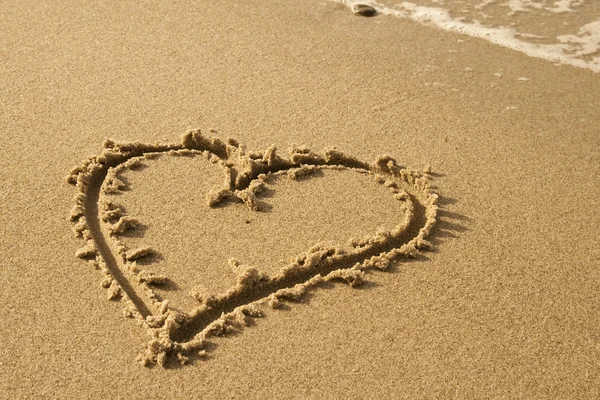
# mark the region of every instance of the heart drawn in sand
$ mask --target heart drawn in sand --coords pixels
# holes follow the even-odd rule
[[[164,364],[172,357],[185,364],[191,355],[204,355],[207,339],[247,325],[248,319],[260,317],[266,307],[278,308],[285,300],[298,300],[308,291],[330,281],[342,281],[354,286],[361,285],[368,269],[385,269],[395,260],[404,256],[411,257],[432,246],[426,239],[436,221],[438,196],[432,192],[426,175],[400,166],[389,156],[378,157],[371,165],[331,148],[319,154],[304,148],[292,148],[287,159],[278,155],[274,146],[260,152],[250,152],[233,140],[224,141],[203,136],[199,131],[191,131],[177,144],[116,143],[106,140],[101,153],[72,170],[66,180],[77,187],[76,203],[70,215],[76,235],[86,242],[75,254],[102,271],[109,299],[122,299],[125,304],[125,315],[141,319],[151,338],[145,351],[139,358],[147,365]],[[228,271],[200,263],[176,264],[169,250],[143,244],[159,232],[137,215],[145,212],[135,197],[152,195],[152,179],[138,179],[159,168],[179,168],[176,175],[169,169],[161,176],[174,180],[186,178],[193,196],[180,197],[180,201],[197,201],[198,214],[183,238],[191,238],[198,259],[206,262],[211,240],[229,240],[229,247],[217,247],[217,252],[230,248],[242,253],[246,246],[244,240],[256,235],[266,248],[254,252],[258,260],[265,255],[267,261],[246,262],[239,254],[218,254]],[[343,243],[311,242],[315,229],[298,223],[294,218],[327,220],[350,219],[338,231],[351,231],[362,210],[344,214],[340,192],[357,196],[347,203],[361,204],[361,191],[377,191],[376,196],[368,200],[365,207],[377,200],[381,207],[394,212],[388,219],[391,226],[371,232],[361,232]],[[274,242],[289,241],[288,245],[279,246],[284,250],[295,249],[294,240],[311,245],[270,268],[268,237]],[[155,203],[165,202],[163,221],[154,225],[167,227],[170,220],[188,221],[186,217],[173,215],[178,200],[159,198]],[[299,214],[298,210],[311,201],[322,201],[321,207],[308,209],[323,211],[321,216]],[[320,182],[337,186],[328,193],[325,186],[306,192],[305,188]],[[220,276],[232,276],[230,284]],[[325,199],[335,199],[327,206]],[[178,189],[166,192],[170,195]]]

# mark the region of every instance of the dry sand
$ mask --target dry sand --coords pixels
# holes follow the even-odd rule
[[[0,6],[0,130],[0,200],[0,299],[4,305],[0,330],[0,394],[8,398],[596,398],[600,397],[600,216],[599,75],[588,70],[558,65],[482,41],[387,16],[356,17],[342,4],[315,1],[295,2],[221,4],[21,3]],[[201,127],[200,135],[184,132]]]

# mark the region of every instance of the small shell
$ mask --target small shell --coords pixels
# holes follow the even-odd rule
[[[365,4],[357,4],[353,6],[352,10],[355,14],[367,17],[371,17],[376,15],[377,14],[377,10],[373,7]]]

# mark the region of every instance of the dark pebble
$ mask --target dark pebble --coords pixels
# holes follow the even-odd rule
[[[367,17],[371,17],[377,14],[377,10],[374,8],[368,5],[362,4],[357,4],[353,6],[353,11],[355,14]]]

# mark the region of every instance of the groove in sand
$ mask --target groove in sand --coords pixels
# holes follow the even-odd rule
[[[353,286],[359,284],[364,276],[364,270],[372,268],[385,269],[396,259],[402,256],[413,256],[432,246],[425,239],[430,233],[437,216],[437,195],[431,191],[427,178],[423,174],[400,167],[390,156],[380,157],[371,165],[332,149],[322,155],[303,149],[293,149],[288,159],[278,156],[273,147],[259,153],[249,153],[235,141],[224,142],[204,137],[198,130],[185,135],[181,144],[151,145],[138,143],[116,144],[110,141],[105,142],[104,151],[73,170],[67,179],[79,189],[75,206],[71,214],[76,233],[88,242],[84,251],[77,254],[93,257],[92,261],[104,271],[113,293],[121,292],[136,310],[129,310],[141,318],[152,338],[145,353],[140,359],[146,364],[166,363],[168,356],[175,356],[182,362],[187,361],[189,355],[203,351],[208,337],[225,333],[233,327],[245,325],[245,318],[261,316],[258,306],[266,302],[276,308],[280,299],[295,299],[325,281],[344,280]],[[336,248],[314,248],[303,254],[278,274],[266,280],[255,268],[248,268],[240,277],[237,285],[222,295],[205,299],[191,314],[184,314],[169,307],[139,275],[135,266],[125,255],[126,249],[116,238],[114,232],[106,236],[102,229],[100,203],[103,184],[110,180],[117,182],[110,190],[118,190],[119,182],[115,172],[132,165],[135,157],[150,156],[166,152],[186,154],[199,152],[229,169],[228,180],[223,189],[208,203],[213,205],[225,200],[241,201],[253,208],[254,191],[259,190],[261,176],[295,170],[294,174],[308,173],[319,168],[348,169],[372,175],[379,182],[391,188],[398,200],[403,201],[407,209],[405,217],[392,231],[376,234],[347,252]],[[141,293],[145,294],[149,302],[143,300]]]

